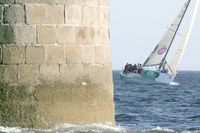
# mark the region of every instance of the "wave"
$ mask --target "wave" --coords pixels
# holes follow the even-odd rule
[[[84,125],[80,126],[81,125],[62,124],[64,125],[55,126],[54,128],[50,129],[31,129],[15,127],[4,127],[0,126],[0,133],[200,133],[200,130],[179,131],[177,131],[169,129],[164,129],[158,126],[156,128],[150,129],[141,130],[133,129],[126,129],[119,126],[114,126],[99,124]]]

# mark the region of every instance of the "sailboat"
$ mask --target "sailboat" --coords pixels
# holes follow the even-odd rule
[[[153,51],[146,60],[143,65],[143,67],[139,72],[128,70],[124,70],[120,72],[120,75],[122,79],[129,80],[137,82],[155,82],[168,84],[172,83],[177,73],[177,69],[179,65],[184,52],[186,47],[193,27],[197,12],[199,4],[199,0],[197,0],[190,26],[182,42],[174,56],[171,62],[167,65],[167,69],[165,68],[166,64],[166,58],[169,53],[170,49],[173,44],[173,42],[178,33],[179,28],[190,5],[192,0],[187,0],[180,12],[166,32],[160,41],[156,46]]]

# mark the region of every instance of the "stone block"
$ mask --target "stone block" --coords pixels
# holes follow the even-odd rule
[[[26,5],[26,22],[29,24],[45,24],[46,20],[46,8],[45,6],[31,5]]]
[[[96,11],[94,7],[87,6],[83,6],[85,7],[82,7],[82,13],[83,11],[82,15],[83,13],[82,20],[82,24],[85,25],[94,25],[95,23],[95,11]]]
[[[44,64],[45,62],[45,50],[44,46],[27,46],[26,49],[26,64]]]
[[[56,27],[54,26],[37,26],[37,44],[55,44],[56,42]]]
[[[89,0],[88,4],[89,2],[89,5],[95,6],[99,5],[99,0]]]
[[[17,82],[17,65],[0,65],[0,83],[9,84],[16,84]]]
[[[18,70],[18,83],[21,84],[32,84],[34,85],[39,84],[39,76],[40,78],[39,70],[39,66],[33,65],[19,65]]]
[[[81,46],[66,46],[66,53],[67,63],[70,64],[76,64],[84,62],[83,61],[83,47]]]
[[[95,13],[95,21],[96,25],[102,25],[103,17],[103,11],[101,10],[104,10],[100,7],[96,7],[95,10],[96,10]]]
[[[60,6],[57,5],[53,6],[47,6],[47,14],[46,23],[49,24],[64,24],[64,6]]]
[[[56,4],[56,0],[38,0],[36,1],[40,4]]]
[[[110,46],[106,46],[105,49],[105,64],[111,64],[111,51]]]
[[[25,61],[25,46],[21,45],[4,45],[3,48],[3,64],[23,64]]]
[[[84,46],[83,49],[83,63],[86,63],[95,64],[95,47],[93,46]]]
[[[95,51],[95,60],[96,64],[104,64],[105,62],[105,47],[103,46],[96,46]]]
[[[22,5],[8,5],[10,6],[5,6],[3,15],[4,15],[3,19],[4,23],[13,23],[11,24],[20,23],[25,23],[25,19],[24,15],[25,17],[25,13],[24,6]]]
[[[58,81],[59,79],[59,65],[40,65],[40,72],[41,76],[40,78],[42,82],[49,83],[53,83]]]
[[[16,3],[23,4],[36,4],[36,0],[16,0]]]
[[[75,0],[57,0],[58,5],[59,4],[66,5],[75,5]]]
[[[10,44],[14,43],[14,28],[15,27],[11,26],[0,25],[0,44]]]
[[[103,86],[107,86],[111,84],[112,82],[112,71],[111,66],[105,66],[97,65],[93,65],[91,68],[91,83],[96,84],[102,84]]]
[[[89,30],[89,35],[90,37],[89,36],[91,44],[101,44],[101,40],[100,27],[89,27],[88,32]]]
[[[15,0],[0,0],[0,4],[12,4],[14,1]]]
[[[102,13],[101,17],[102,21],[102,24],[106,26],[109,26],[109,8],[102,8],[102,12],[100,13]]]
[[[80,5],[85,6],[83,5],[88,6],[88,5],[91,6],[95,6],[99,5],[99,0],[76,0],[76,5]]]
[[[82,15],[80,14],[82,14],[81,11],[81,6],[65,6],[65,23],[68,24],[81,24]]]
[[[96,64],[100,64],[109,65],[111,64],[111,53],[110,46],[108,45],[106,46],[96,46],[95,51],[95,60]]]
[[[60,68],[60,81],[67,84],[71,83],[72,84],[78,84],[82,82],[83,66],[82,64],[69,64],[67,65],[61,65]]]
[[[65,58],[64,46],[50,46],[46,47],[46,57],[47,55],[46,59],[47,58],[46,60],[47,64],[64,64],[66,63]]]
[[[110,7],[109,6],[109,0],[99,0],[99,4],[102,6]]]
[[[3,8],[0,4],[0,25],[3,21]]]
[[[109,28],[102,28],[100,29],[101,35],[101,40],[102,44],[109,45],[110,43],[110,32]]]
[[[75,35],[74,31],[74,27],[70,26],[59,26],[57,27],[58,29],[58,44],[74,44],[75,42],[75,38],[74,33]]]
[[[16,43],[19,44],[35,44],[36,42],[36,27],[34,26],[16,26],[15,30],[16,34]]]
[[[90,44],[90,38],[89,31],[89,27],[83,26],[82,27],[78,26],[80,27],[75,27],[75,43],[78,44]]]

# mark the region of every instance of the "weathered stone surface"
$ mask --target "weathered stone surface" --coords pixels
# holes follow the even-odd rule
[[[99,4],[102,6],[104,6],[108,7],[109,5],[109,0],[99,0]]]
[[[58,44],[74,44],[75,42],[75,40],[74,33],[75,35],[74,31],[74,27],[68,26],[58,26]]]
[[[45,62],[45,50],[44,46],[27,46],[26,49],[26,64],[44,64]]]
[[[56,0],[38,0],[36,1],[40,4],[56,4]]]
[[[10,44],[14,43],[14,27],[12,26],[8,26],[0,25],[0,44]]]
[[[74,84],[80,83],[82,80],[83,69],[83,65],[81,64],[70,64],[66,65],[61,65],[60,68],[60,81],[67,84],[69,83]]]
[[[94,57],[95,53],[95,47],[93,46],[87,46],[83,47],[83,63],[86,63],[95,64],[95,55]]]
[[[110,46],[106,46],[105,51],[105,64],[111,64],[111,53]]]
[[[25,21],[25,13],[24,6],[20,5],[8,5],[10,6],[6,6],[4,9],[4,11],[3,15],[4,15],[3,19],[4,23],[24,23]]]
[[[46,20],[46,7],[44,6],[30,5],[26,5],[26,22],[29,24],[45,24]]]
[[[52,128],[57,125],[66,123],[78,125],[83,125],[95,123],[100,123],[105,124],[109,121],[114,123],[114,114],[113,91],[112,72],[110,60],[109,31],[109,26],[106,22],[108,8],[101,2],[101,6],[99,0],[14,0],[13,4],[9,3],[0,6],[4,7],[15,6],[24,6],[25,10],[24,19],[25,22],[15,22],[10,24],[13,25],[8,27],[9,23],[0,25],[0,108],[0,125],[6,127],[19,127],[39,129],[46,128]],[[3,59],[1,63],[1,56]],[[9,2],[4,0],[1,1]]]
[[[102,8],[102,12],[100,13],[102,13],[101,17],[102,21],[102,24],[106,26],[109,26],[109,8]]]
[[[39,84],[39,79],[40,75],[39,72],[39,66],[35,65],[19,65],[18,70],[18,83],[23,84],[32,84],[34,85]]]
[[[76,27],[75,28],[75,43],[78,44],[89,44],[92,42],[90,42],[89,27],[83,26],[78,27],[80,26]]]
[[[34,26],[16,26],[15,30],[16,34],[16,43],[19,44],[35,44],[36,42],[36,27]]]
[[[14,2],[14,0],[0,0],[0,4],[10,4]]]
[[[100,31],[100,27],[89,27],[89,31],[88,29],[89,33],[90,39],[91,44],[101,44]]]
[[[21,45],[3,45],[3,64],[23,64],[25,61],[25,46]]]
[[[106,45],[110,44],[110,32],[109,28],[102,28],[100,29],[101,35],[101,40],[102,44],[106,44]]]
[[[66,63],[65,58],[64,46],[50,46],[46,47],[47,60],[46,58],[47,65],[48,64],[64,64]]]
[[[54,26],[37,26],[37,44],[55,44],[56,42],[56,27]]]
[[[79,46],[66,46],[66,53],[67,63],[69,64],[73,64],[82,63],[83,59],[83,47]]]
[[[112,70],[111,66],[106,66],[102,67],[101,65],[94,65],[93,67],[92,65],[91,72],[91,82],[95,84],[102,84],[106,86],[107,85],[109,86],[112,82]],[[96,80],[97,79],[99,80]]]
[[[16,84],[17,82],[17,65],[0,65],[0,83],[9,84]]]
[[[47,14],[46,23],[49,24],[64,24],[64,6],[60,6],[57,5],[53,6],[47,6]]]
[[[47,83],[51,83],[51,84],[59,81],[59,65],[40,65],[40,71],[41,77],[41,81]]]
[[[99,5],[99,1],[97,0],[76,0],[76,5],[87,5],[88,7],[88,5],[92,6],[95,5]]]
[[[81,24],[81,18],[82,20],[81,11],[81,6],[65,6],[65,19],[66,17],[65,22],[67,24]]]
[[[108,46],[96,46],[95,51],[96,52],[95,55],[95,60],[96,64],[108,64],[106,65],[111,64],[111,54],[110,47]]]
[[[0,65],[2,62],[2,47],[0,45]]]
[[[23,4],[36,4],[36,0],[16,0],[16,3]]]
[[[75,0],[57,0],[58,5],[59,4],[68,5],[74,5],[75,4]]]
[[[103,46],[96,46],[95,51],[95,63],[98,64],[104,64],[105,60],[105,47]]]
[[[85,25],[94,25],[95,23],[95,11],[96,11],[94,7],[85,6],[83,7],[82,8],[83,14],[82,19],[83,17],[82,22],[82,24]]]
[[[100,7],[96,7],[95,10],[96,10],[95,13],[95,21],[96,25],[102,25],[103,13],[102,8]]]
[[[3,8],[0,4],[0,25],[3,21]]]

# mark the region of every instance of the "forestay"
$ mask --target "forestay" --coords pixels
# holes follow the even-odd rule
[[[144,63],[144,65],[145,67],[150,66],[155,66],[159,65],[161,68],[161,66],[165,59],[169,49],[176,34],[181,22],[191,1],[192,0],[187,0],[187,1],[184,5],[180,12],[163,37],[153,51]]]

